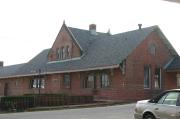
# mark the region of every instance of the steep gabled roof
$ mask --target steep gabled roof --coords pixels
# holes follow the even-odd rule
[[[151,26],[153,27],[149,27],[136,30],[122,33],[113,35],[110,35],[106,33],[98,33],[98,35],[92,35],[88,30],[84,30],[75,28],[67,27],[67,28],[76,42],[80,45],[83,50],[83,55],[79,58],[74,59],[70,59],[66,61],[57,61],[49,62],[47,57],[50,49],[44,50],[31,60],[25,64],[16,65],[12,66],[4,67],[0,69],[0,78],[4,78],[16,76],[23,76],[38,75],[38,70],[41,69],[41,73],[46,74],[54,73],[71,72],[82,71],[93,70],[111,68],[115,68],[119,67],[119,64],[128,57],[141,42],[145,40],[148,35],[154,31],[158,32],[158,33],[162,38],[162,40],[169,50],[172,55],[177,55],[176,51],[174,49],[162,33],[158,26]]]
[[[98,36],[90,36],[93,37],[93,42],[86,48],[88,49],[86,53],[81,59],[68,61],[64,62],[58,62],[48,63],[47,66],[48,72],[58,72],[56,71],[62,72],[71,71],[75,70],[75,71],[79,70],[79,71],[88,69],[99,69],[103,67],[112,66],[116,66],[120,64],[140,43],[157,27],[152,26],[154,27],[143,28],[145,29],[131,31],[114,35],[102,35],[101,37],[97,35]],[[78,31],[75,35],[79,36],[78,41],[79,43],[79,40],[89,36],[89,34],[86,36],[80,37],[81,36],[80,34],[85,31],[78,30],[81,32],[79,33]]]
[[[69,30],[80,45],[82,47],[83,51],[86,51],[89,46],[90,44],[91,46],[91,44],[94,40],[104,37],[109,35],[106,33],[98,33],[98,35],[92,35],[89,30],[85,30],[76,28],[68,27]]]

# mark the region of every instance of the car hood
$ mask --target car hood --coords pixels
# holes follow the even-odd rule
[[[142,100],[140,101],[136,102],[140,104],[148,103],[149,100]]]

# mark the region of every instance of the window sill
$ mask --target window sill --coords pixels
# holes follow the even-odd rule
[[[110,89],[112,87],[109,86],[107,87],[100,87],[100,89]]]
[[[154,90],[162,90],[162,88],[154,88]]]

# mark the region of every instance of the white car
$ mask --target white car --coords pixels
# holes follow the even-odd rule
[[[174,90],[169,90],[162,93],[156,97],[150,100],[146,100],[138,101],[135,108],[134,115],[135,119],[180,119],[180,89],[172,89]]]

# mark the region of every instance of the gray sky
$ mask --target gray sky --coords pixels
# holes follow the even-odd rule
[[[94,23],[97,25],[97,31],[102,32],[107,32],[110,27],[112,34],[138,29],[137,24],[142,23],[144,28],[153,25],[158,25],[174,47],[180,55],[180,4],[173,3],[159,0],[0,0],[0,61],[4,61],[5,65],[10,65],[22,63],[29,61],[31,59],[44,49],[50,48],[52,45],[61,27],[64,19],[68,26],[84,29],[88,29],[89,24]]]

